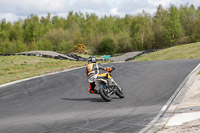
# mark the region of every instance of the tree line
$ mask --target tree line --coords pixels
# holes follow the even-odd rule
[[[196,8],[192,5],[182,5],[178,7],[172,4],[168,9],[164,9],[161,4],[159,5],[155,14],[151,15],[144,11],[142,13],[135,15],[125,15],[124,17],[114,16],[105,16],[100,18],[94,13],[90,14],[88,13],[84,14],[80,12],[79,13],[71,11],[68,14],[66,18],[56,16],[52,16],[49,12],[47,16],[39,17],[33,14],[29,16],[24,20],[20,19],[12,23],[3,19],[0,24],[0,53],[15,53],[33,50],[45,50],[60,51],[64,53],[68,53],[74,51],[73,46],[77,44],[84,44],[91,54],[110,54],[155,49],[160,49],[182,44],[190,43],[200,41],[200,6]]]

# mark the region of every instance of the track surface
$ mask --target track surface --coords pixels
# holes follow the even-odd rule
[[[104,102],[99,95],[92,95],[88,93],[88,85],[85,73],[85,68],[80,69],[67,72],[39,78],[9,86],[0,89],[0,133],[102,133],[100,132],[108,133],[112,132],[127,133],[131,132],[132,133],[140,131],[143,128],[154,118],[176,89],[190,72],[200,61],[200,60],[178,60],[174,61],[162,61],[140,62],[133,62],[114,64],[117,69],[113,72],[113,76],[116,81],[125,91],[125,99],[120,99],[113,95],[113,100],[109,103]]]
[[[142,51],[140,52],[132,52],[126,53],[120,56],[115,57],[111,57],[111,59],[110,60],[114,62],[124,61],[129,58],[132,58],[136,56],[141,53],[142,53]]]

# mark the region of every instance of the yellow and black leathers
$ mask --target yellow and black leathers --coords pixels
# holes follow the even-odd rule
[[[87,78],[88,76],[89,85],[89,92],[92,93],[96,93],[93,91],[95,91],[94,89],[96,85],[95,84],[95,83],[90,80],[89,80],[90,78],[94,78],[96,74],[97,77],[106,77],[106,74],[99,74],[99,70],[110,71],[112,71],[112,67],[104,67],[97,63],[89,63],[91,64],[87,64],[86,70]],[[110,74],[108,78],[112,78],[110,76]]]

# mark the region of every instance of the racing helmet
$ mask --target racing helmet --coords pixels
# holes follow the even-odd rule
[[[92,56],[88,58],[88,64],[91,63],[96,63],[96,58],[93,56]]]

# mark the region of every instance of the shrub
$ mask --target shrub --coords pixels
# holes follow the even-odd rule
[[[105,38],[103,38],[100,44],[97,49],[98,54],[104,54],[109,55],[110,54],[111,55],[115,53],[116,49],[116,48],[115,44],[113,40],[107,37]]]

